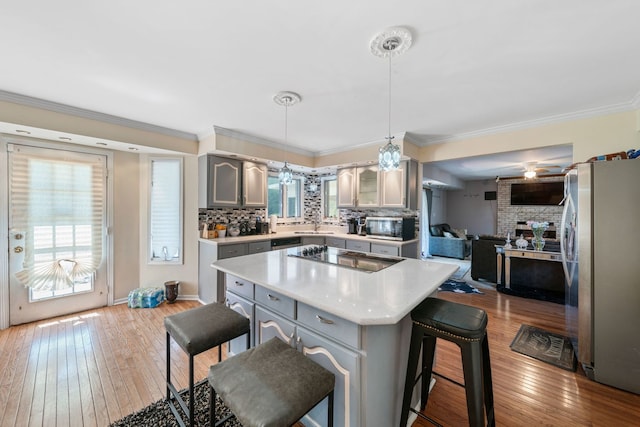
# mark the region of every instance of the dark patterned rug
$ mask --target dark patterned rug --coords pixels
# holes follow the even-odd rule
[[[478,289],[468,284],[463,280],[458,280],[450,279],[441,284],[437,291],[446,291],[458,293],[472,293],[483,294]]]
[[[179,426],[177,421],[165,399],[162,399],[150,405],[111,424],[111,427],[125,427],[144,426],[175,427]],[[195,385],[195,425],[202,427],[210,426],[209,417],[209,388],[207,380],[202,380]],[[222,418],[231,413],[217,396],[216,403],[216,416]],[[224,425],[232,427],[243,427],[233,417]],[[186,389],[179,392],[185,398],[185,402],[189,405],[188,390]],[[176,405],[181,414],[184,415],[178,405]]]

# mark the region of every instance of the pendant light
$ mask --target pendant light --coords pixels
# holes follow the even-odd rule
[[[287,143],[288,113],[288,108],[300,102],[302,97],[294,92],[282,91],[274,95],[273,99],[276,104],[285,107],[285,147]],[[279,172],[279,180],[282,185],[290,185],[293,181],[293,175],[292,171],[289,167],[285,157],[284,165]]]
[[[402,27],[392,27],[377,35],[371,42],[370,48],[372,53],[376,56],[389,59],[388,101],[388,136],[384,138],[389,142],[379,149],[379,154],[378,161],[380,170],[385,171],[395,170],[399,168],[401,156],[400,146],[391,141],[395,138],[391,134],[391,57],[400,55],[405,52],[411,46],[412,40],[411,33],[406,29]]]

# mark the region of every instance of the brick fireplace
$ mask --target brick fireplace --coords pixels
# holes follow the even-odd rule
[[[525,179],[503,179],[498,182],[497,199],[497,234],[500,236],[507,236],[507,233],[511,233],[512,240],[516,239],[516,230],[525,231],[526,225],[519,224],[530,220],[535,221],[546,221],[553,224],[553,228],[549,229],[544,238],[554,239],[557,236],[552,232],[560,228],[563,206],[511,206],[511,184],[527,182]],[[556,176],[557,177],[546,177],[536,178],[540,182],[562,182],[565,178]],[[526,238],[529,235],[530,232],[524,232]]]

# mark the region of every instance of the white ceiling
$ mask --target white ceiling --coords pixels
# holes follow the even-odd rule
[[[420,145],[544,121],[638,108],[640,85],[640,57],[638,53],[640,0],[479,0],[337,1],[251,0],[239,1],[187,0],[180,2],[150,0],[94,2],[63,0],[55,2],[2,2],[0,90],[173,129],[195,135],[209,134],[215,126],[284,144],[284,108],[273,103],[272,96],[283,89],[300,93],[303,102],[288,109],[288,145],[298,150],[318,154],[383,140],[388,128],[388,61],[370,54],[369,43],[379,33],[390,26],[403,26],[413,32],[413,47],[392,61],[392,134],[405,134]],[[545,162],[558,153],[535,153],[541,158],[527,159]],[[519,158],[499,160],[515,164]]]

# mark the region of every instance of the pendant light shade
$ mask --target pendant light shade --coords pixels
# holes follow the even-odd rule
[[[411,33],[406,29],[402,27],[392,27],[377,35],[372,41],[370,47],[373,54],[377,56],[389,59],[388,109],[388,136],[384,138],[389,142],[379,149],[378,161],[380,170],[387,171],[399,169],[401,157],[400,146],[393,143],[394,136],[391,135],[391,58],[405,52],[411,45],[412,40]]]
[[[288,120],[288,107],[289,107],[298,103],[301,101],[301,96],[293,92],[284,91],[276,94],[273,98],[274,102],[279,105],[285,107],[285,145],[287,144]],[[284,165],[279,172],[279,180],[282,185],[290,185],[293,181],[293,175],[292,171],[289,167],[287,162],[285,159]]]
[[[279,174],[279,180],[282,185],[288,185],[292,183],[293,181],[293,175],[291,170],[288,166],[288,162],[285,162],[284,166],[280,169]]]

